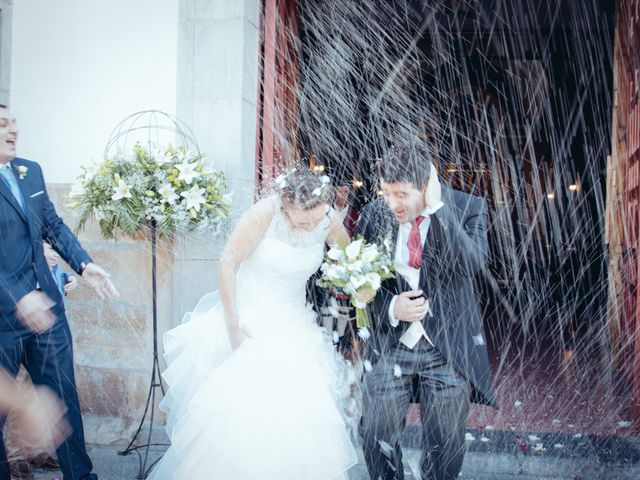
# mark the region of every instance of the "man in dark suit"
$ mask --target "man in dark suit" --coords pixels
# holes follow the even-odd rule
[[[363,419],[364,452],[371,479],[404,479],[401,450],[399,444],[414,384],[418,387],[423,435],[421,473],[423,480],[451,480],[458,477],[464,457],[465,423],[471,401],[495,405],[491,376],[484,334],[474,293],[473,277],[486,266],[487,254],[487,211],[484,199],[441,186],[434,167],[426,150],[414,145],[405,145],[393,149],[379,164],[380,185],[383,197],[363,208],[357,231],[368,241],[379,243],[390,240],[397,278],[385,280],[370,307],[372,334],[367,342],[364,380]]]
[[[94,263],[56,212],[48,196],[41,168],[37,163],[15,157],[17,136],[16,123],[5,106],[0,106],[0,366],[15,377],[21,363],[28,370],[34,384],[47,386],[60,397],[68,409],[66,419],[72,429],[71,435],[56,451],[65,480],[97,479],[85,447],[82,421],[74,376],[71,333],[66,318],[62,296],[50,271],[43,250],[43,240],[48,241],[67,263],[92,286],[101,298],[114,298],[118,295],[106,272]],[[0,441],[0,480],[10,479],[4,446]],[[5,422],[2,416],[0,427]]]

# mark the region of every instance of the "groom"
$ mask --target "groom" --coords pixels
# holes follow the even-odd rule
[[[71,436],[56,450],[65,480],[97,479],[85,448],[83,428],[74,376],[71,333],[66,319],[62,295],[51,273],[44,255],[43,240],[47,241],[75,271],[93,287],[101,298],[116,298],[118,294],[105,271],[94,263],[56,212],[48,196],[41,168],[37,163],[15,157],[17,137],[16,123],[6,106],[0,105],[0,366],[15,377],[21,363],[25,366],[34,384],[47,386],[60,397],[68,409],[66,419],[72,430]],[[9,471],[3,442],[0,441],[0,480],[9,480]],[[4,418],[0,416],[0,439]]]
[[[404,145],[393,149],[380,162],[378,172],[383,198],[365,206],[357,230],[369,242],[379,243],[390,237],[397,278],[385,281],[370,307],[373,334],[367,343],[365,355],[369,362],[364,376],[363,429],[365,459],[372,479],[403,479],[402,453],[399,444],[413,390],[416,384],[421,408],[422,434],[421,473],[423,480],[453,480],[459,476],[464,456],[465,423],[471,401],[495,406],[495,402],[484,334],[474,293],[473,277],[485,267],[487,256],[487,209],[484,199],[442,186],[427,151],[415,145]]]

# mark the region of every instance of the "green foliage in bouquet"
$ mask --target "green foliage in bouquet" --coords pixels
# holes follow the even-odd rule
[[[155,222],[158,233],[168,235],[181,231],[190,231],[203,228],[215,228],[230,214],[231,202],[223,172],[210,169],[201,154],[195,154],[182,147],[169,146],[163,150],[150,145],[146,147],[136,143],[132,152],[120,153],[89,168],[85,168],[69,194],[69,207],[78,210],[80,218],[76,231],[83,229],[89,219],[94,218],[98,221],[103,238],[114,238],[118,230],[127,236],[134,237],[141,228]]]

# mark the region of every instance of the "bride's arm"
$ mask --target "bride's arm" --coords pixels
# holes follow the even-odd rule
[[[243,214],[226,244],[219,263],[219,292],[224,310],[227,327],[232,338],[238,329],[238,323],[236,299],[236,274],[240,265],[255,249],[263,237],[274,215],[275,207],[271,199],[267,198],[259,201]]]
[[[343,246],[348,245],[351,240],[349,235],[344,225],[337,215],[334,211],[332,216],[329,233],[326,240],[329,245],[333,245],[337,244]]]

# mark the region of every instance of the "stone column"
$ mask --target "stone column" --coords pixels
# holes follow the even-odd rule
[[[13,0],[0,0],[0,104],[8,105],[10,101],[11,63],[11,50],[12,22]]]
[[[254,189],[256,122],[256,103],[258,84],[259,16],[259,0],[179,0],[177,115],[192,128],[200,147],[214,167],[224,170],[234,194],[234,219],[253,203]],[[191,310],[204,293],[217,289],[217,262],[229,230],[236,221],[231,220],[227,229],[217,236],[197,235],[177,239],[174,251],[173,276],[173,325],[179,323],[185,311]]]

